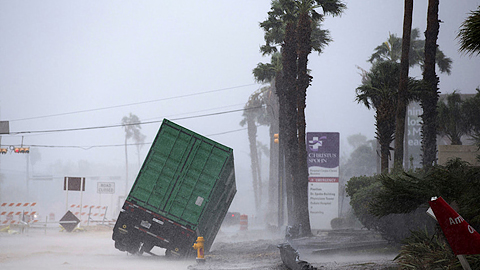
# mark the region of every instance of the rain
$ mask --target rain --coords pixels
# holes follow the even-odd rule
[[[130,256],[115,249],[111,236],[112,226],[152,144],[163,119],[168,119],[233,149],[234,153],[237,192],[229,211],[248,215],[251,232],[243,235],[236,227],[221,227],[216,244],[239,242],[238,237],[254,241],[264,238],[268,250],[284,237],[284,228],[274,235],[255,232],[273,225],[268,218],[268,191],[264,190],[259,209],[255,208],[247,128],[241,125],[243,109],[251,94],[265,86],[255,81],[252,71],[258,63],[268,63],[271,57],[261,55],[260,48],[265,43],[264,33],[258,24],[267,18],[272,2],[247,0],[240,3],[228,1],[71,1],[0,1],[0,121],[9,121],[9,134],[0,135],[0,147],[8,149],[8,153],[0,156],[0,203],[29,203],[19,211],[36,211],[36,225],[19,234],[0,233],[0,269],[126,269],[141,265],[142,269],[186,269],[196,261],[171,261],[163,257]],[[307,93],[306,122],[308,132],[338,132],[340,136],[340,160],[347,160],[354,148],[346,138],[359,133],[372,141],[375,137],[375,113],[356,101],[356,88],[362,83],[361,69],[369,70],[372,64],[367,61],[376,47],[386,41],[390,34],[402,35],[404,1],[345,1],[347,8],[339,17],[326,16],[321,28],[330,30],[332,41],[320,54],[310,53],[308,65],[313,79]],[[478,78],[479,58],[459,52],[458,30],[470,11],[478,8],[480,0],[439,1],[440,30],[437,43],[446,56],[452,59],[451,75],[437,73],[441,95],[456,92],[473,95],[480,84]],[[95,224],[96,230],[74,233],[59,232],[58,222],[68,210],[93,217],[92,224],[80,224],[85,227]],[[412,28],[420,28],[421,39],[426,28],[427,1],[415,1]],[[133,115],[139,118],[141,140],[126,139],[122,119]],[[65,177],[86,177],[85,192],[64,191]],[[257,139],[263,145],[270,145],[268,126],[258,126]],[[268,180],[268,156],[262,156],[262,180]],[[422,71],[418,66],[410,70],[410,76],[421,79]],[[29,154],[14,153],[14,147],[29,147]],[[276,265],[281,262],[279,257],[268,262]],[[15,209],[4,205],[0,212]]]

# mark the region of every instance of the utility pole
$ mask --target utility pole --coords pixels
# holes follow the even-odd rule
[[[125,155],[126,167],[125,165],[126,169],[125,182],[125,200],[128,194],[128,161],[127,144],[127,138],[125,138]]]

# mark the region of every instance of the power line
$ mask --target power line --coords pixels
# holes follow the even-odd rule
[[[102,129],[118,127],[126,126],[131,125],[140,125],[158,123],[164,121],[163,120],[155,120],[142,122],[122,124],[109,125],[89,127],[76,128],[64,129],[44,130],[36,131],[26,131],[10,132],[10,135],[30,134],[35,133],[53,133],[57,132],[78,131],[85,130]],[[189,116],[170,119],[170,120],[175,121],[189,119],[204,117],[212,116],[230,113],[249,110],[257,109],[262,107],[261,105],[254,107],[241,109],[226,111],[207,114],[198,115],[194,116]]]
[[[126,144],[121,144],[101,145],[83,146],[69,145],[71,146],[66,145],[62,146],[46,145],[41,145],[34,144],[30,145],[24,145],[28,147],[41,148],[76,148],[80,149],[87,150],[94,148],[98,148],[117,147],[124,147],[125,145]],[[210,137],[231,133],[242,131],[248,129],[246,128],[242,128],[240,129],[232,130],[223,132],[205,135],[206,137]],[[146,143],[131,143],[127,144],[127,146],[148,145],[152,144],[154,142],[148,142]]]
[[[16,121],[20,121],[36,119],[59,116],[75,114],[88,112],[105,110],[110,109],[130,106],[143,104],[156,102],[169,100],[182,98],[201,95],[211,93],[219,92],[234,89],[255,85],[257,84],[246,84],[248,85],[243,85],[213,90],[196,93],[189,94],[178,96],[171,97],[152,100],[125,104],[99,108],[84,110],[62,113],[31,117],[8,120],[12,122]]]
[[[235,104],[224,106],[214,108],[210,108],[206,109],[193,111],[187,112],[178,113],[169,115],[167,115],[164,117],[158,117],[146,119],[144,119],[144,121],[148,121],[161,118],[174,119],[171,117],[179,117],[182,115],[190,115],[196,113],[211,111],[219,110],[220,109],[231,108],[239,106],[245,106],[245,103],[238,103],[236,104]]]
[[[88,150],[93,148],[97,148],[114,147],[125,146],[125,144],[121,144],[103,145],[83,146],[69,145],[71,146],[66,145],[62,146],[48,145],[38,145],[34,144],[32,145],[28,145],[29,147],[42,148],[77,148],[85,150]],[[147,143],[133,143],[127,144],[127,146],[146,145],[150,144],[153,142],[149,142]]]

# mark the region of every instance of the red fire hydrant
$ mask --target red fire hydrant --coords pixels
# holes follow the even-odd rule
[[[196,251],[197,249],[197,255],[196,259],[197,263],[205,263],[204,252],[204,243],[205,241],[203,237],[201,236],[199,236],[196,241],[198,242],[193,245],[193,247]]]

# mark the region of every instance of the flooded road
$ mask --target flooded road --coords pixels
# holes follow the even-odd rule
[[[64,270],[69,269],[95,269],[130,270],[134,269],[151,270],[168,270],[187,269],[189,265],[196,264],[195,259],[179,261],[170,260],[164,257],[164,250],[159,248],[151,250],[162,256],[155,257],[153,256],[135,256],[129,255],[125,252],[121,252],[114,248],[114,243],[111,238],[112,232],[111,228],[108,228],[69,233],[65,232],[60,232],[60,228],[50,228],[46,230],[35,228],[31,228],[28,232],[21,234],[16,234],[0,233],[0,270],[36,269],[55,270],[60,269]]]
[[[22,234],[9,234],[5,232],[0,233],[0,269],[5,270],[30,269],[50,270],[89,269],[133,270],[137,269],[148,270],[206,270],[214,269],[237,270],[283,270],[287,269],[283,263],[277,246],[285,241],[279,232],[262,228],[241,231],[238,227],[222,227],[218,234],[210,251],[206,255],[206,263],[199,265],[194,258],[183,260],[168,259],[164,255],[165,250],[156,247],[151,251],[160,256],[151,256],[147,254],[140,256],[130,255],[115,249],[112,237],[112,227],[94,227],[82,232],[60,232],[60,227],[53,227],[46,230],[39,228],[33,228]],[[379,248],[374,252],[363,253],[360,249],[328,252],[324,248],[333,248],[341,242],[358,242],[356,238],[352,240],[344,235],[340,238],[334,234],[333,238],[328,234],[323,235],[293,242],[304,245],[299,249],[300,259],[307,261],[319,269],[331,270],[336,269],[376,270],[381,269],[397,269],[392,260],[396,254],[388,250],[381,253]]]

